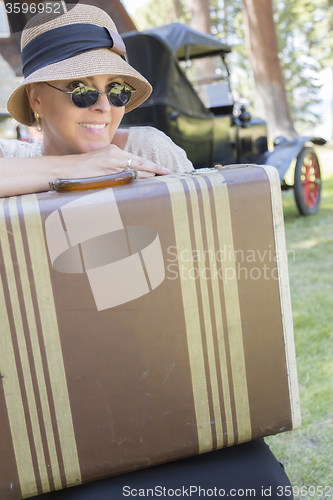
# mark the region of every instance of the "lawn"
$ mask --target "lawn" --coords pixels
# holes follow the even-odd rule
[[[308,217],[302,217],[298,215],[292,191],[283,193],[283,200],[289,267],[299,384],[301,404],[302,424],[299,430],[267,438],[266,441],[279,461],[283,462],[294,489],[294,497],[303,500],[313,498],[333,498],[333,273],[333,150],[323,148],[322,154],[318,149],[321,158],[323,175],[322,201],[318,214]],[[319,486],[323,487],[322,496]]]

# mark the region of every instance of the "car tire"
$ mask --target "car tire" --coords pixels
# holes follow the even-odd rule
[[[300,153],[297,158],[296,163],[294,177],[294,192],[296,204],[301,215],[307,216],[317,213],[319,207],[321,192],[321,174],[319,160],[313,147],[305,147]]]

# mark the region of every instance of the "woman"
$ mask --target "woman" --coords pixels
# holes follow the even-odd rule
[[[0,139],[0,197],[48,190],[49,181],[59,178],[82,178],[116,173],[129,166],[137,170],[140,178],[175,172],[185,172],[193,169],[185,153],[163,133],[151,127],[134,127],[128,130],[118,128],[125,113],[138,106],[148,98],[152,89],[146,79],[135,70],[124,60],[125,46],[111,18],[103,11],[93,6],[78,4],[62,15],[38,14],[29,21],[22,34],[21,44],[24,79],[8,100],[8,110],[17,121],[25,125],[36,125],[38,130],[43,130],[43,143],[27,143]]]

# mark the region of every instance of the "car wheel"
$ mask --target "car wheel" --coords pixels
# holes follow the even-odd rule
[[[317,213],[319,207],[321,191],[321,175],[319,161],[317,155],[312,147],[305,147],[300,153],[297,158],[294,177],[294,191],[296,204],[301,215],[312,215]]]

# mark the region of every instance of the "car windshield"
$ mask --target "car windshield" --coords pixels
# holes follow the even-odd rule
[[[230,105],[233,101],[230,89],[228,72],[225,64],[221,56],[214,56],[210,57],[207,57],[191,59],[183,61],[180,61],[180,65],[186,74],[196,92],[206,108],[211,108]]]

